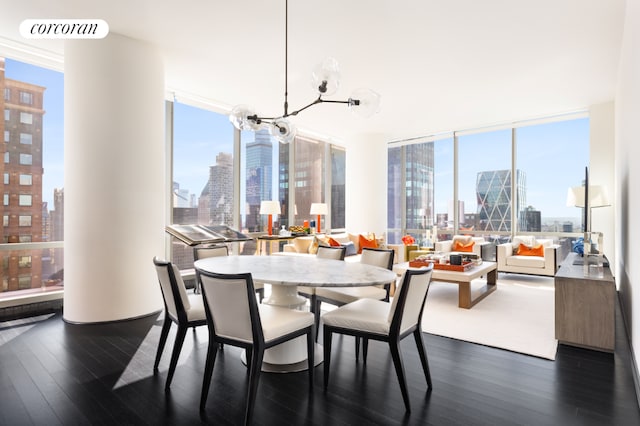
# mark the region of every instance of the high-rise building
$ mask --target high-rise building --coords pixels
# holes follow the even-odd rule
[[[42,190],[43,160],[43,99],[46,88],[26,82],[5,78],[5,59],[0,57],[0,87],[4,95],[0,98],[0,109],[4,114],[4,119],[0,121],[0,133],[4,136],[3,143],[4,160],[0,166],[4,177],[2,214],[3,218],[3,226],[0,234],[4,243],[43,242]],[[20,250],[5,253],[0,273],[2,280],[2,291],[9,291],[41,287],[43,282],[42,271],[42,254],[35,250]]]
[[[191,199],[189,189],[180,189],[180,184],[176,182],[173,182],[173,208],[177,207],[184,208],[192,207],[190,204]]]
[[[233,226],[233,156],[229,153],[220,152],[216,157],[216,165],[210,166],[209,173],[209,178],[201,192],[198,202],[198,223],[203,224],[223,224]]]
[[[477,219],[476,229],[483,231],[511,231],[512,227],[511,210],[511,193],[512,183],[510,170],[495,170],[489,171],[479,172],[477,176],[476,188],[477,200],[478,204],[477,209],[478,214]],[[526,184],[524,171],[516,170],[516,185],[515,189],[516,203],[516,208],[519,213],[526,204]]]
[[[436,224],[434,208],[434,142],[428,142],[400,147],[389,150],[388,171],[388,188],[399,188],[404,181],[406,190],[404,207],[398,202],[400,197],[395,197],[390,189],[388,196],[388,215],[389,227],[400,227],[399,219],[404,212],[406,216],[406,226],[407,230],[430,229]]]
[[[539,232],[542,230],[541,219],[541,213],[538,209],[537,211],[533,206],[529,206],[522,210],[520,217],[520,222],[519,229],[528,232]]]
[[[261,229],[259,212],[261,200],[272,200],[272,175],[273,145],[267,129],[262,129],[254,132],[255,138],[254,142],[247,143],[246,150],[246,226],[249,231],[256,231]]]

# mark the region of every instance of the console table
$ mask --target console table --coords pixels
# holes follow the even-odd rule
[[[616,290],[615,281],[609,267],[604,267],[602,276],[590,273],[585,276],[583,265],[573,264],[581,257],[575,253],[570,253],[562,264],[555,276],[555,335],[560,343],[608,352],[613,352],[615,348],[615,304]]]

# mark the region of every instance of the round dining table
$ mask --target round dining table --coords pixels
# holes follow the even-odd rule
[[[246,256],[238,255],[207,258],[196,261],[193,266],[198,270],[226,274],[251,273],[254,281],[271,285],[271,294],[262,303],[295,309],[301,309],[307,300],[297,294],[297,285],[312,287],[336,287],[365,286],[386,284],[395,281],[397,275],[392,270],[357,262],[350,262],[306,256]],[[306,338],[302,336],[265,351],[263,371],[274,372],[300,371],[307,368]],[[317,348],[315,358],[317,363],[322,362],[322,351]]]

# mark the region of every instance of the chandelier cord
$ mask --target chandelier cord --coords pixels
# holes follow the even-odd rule
[[[285,96],[284,103],[284,117],[288,117],[288,0],[285,0],[285,91],[284,98]]]

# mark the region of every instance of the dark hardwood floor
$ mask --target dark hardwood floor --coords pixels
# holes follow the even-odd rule
[[[316,368],[316,379],[313,393],[309,392],[307,373],[263,374],[258,390],[254,419],[257,425],[366,425],[640,425],[640,413],[634,388],[628,347],[621,318],[618,312],[616,353],[608,354],[560,345],[556,362],[427,334],[425,338],[434,385],[433,391],[427,392],[413,338],[406,338],[402,346],[413,412],[406,415],[388,348],[377,342],[371,342],[367,366],[355,362],[353,341],[347,337],[334,339],[330,387],[325,395],[322,386],[322,364]],[[139,425],[239,424],[242,420],[247,375],[236,348],[226,347],[217,360],[205,415],[201,416],[198,409],[208,338],[205,328],[188,333],[170,393],[164,393],[164,382],[173,341],[169,340],[158,375],[153,375],[152,368],[163,314],[136,320],[102,325],[74,325],[65,323],[59,313],[0,323],[0,424],[5,425]]]

